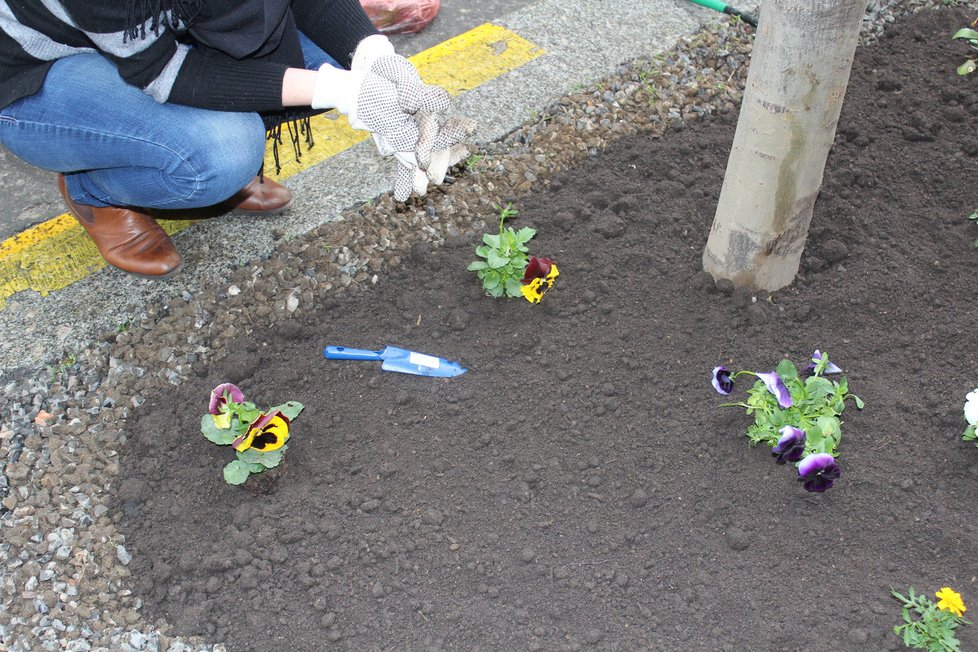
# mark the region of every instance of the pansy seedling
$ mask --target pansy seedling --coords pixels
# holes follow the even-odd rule
[[[302,404],[292,401],[262,411],[252,403],[246,401],[240,389],[228,382],[215,388],[211,393],[208,411],[201,419],[201,432],[208,440],[220,445],[229,445],[236,450],[236,459],[224,467],[224,478],[230,484],[242,484],[252,473],[258,473],[278,465],[286,448],[291,421],[303,410]]]
[[[495,205],[499,212],[499,229],[497,234],[485,233],[482,237],[482,244],[475,249],[480,259],[470,263],[467,269],[476,273],[486,294],[495,298],[523,296],[532,303],[539,303],[544,295],[553,285],[559,272],[551,259],[529,256],[528,242],[536,235],[536,230],[528,227],[517,230],[505,225],[505,221],[519,215],[510,203],[503,207]]]
[[[830,362],[828,357],[816,349],[807,368],[812,374],[803,378],[790,360],[782,360],[772,372],[739,371],[732,373],[723,366],[713,367],[712,385],[719,394],[728,395],[732,392],[735,379],[744,373],[758,378],[748,391],[746,400],[724,405],[743,407],[755,422],[746,429],[751,444],[764,443],[772,447],[772,455],[778,464],[794,463],[799,469],[799,478],[809,492],[824,492],[842,475],[835,458],[841,437],[841,416],[847,399],[852,399],[858,409],[862,409],[863,403],[859,397],[849,392],[846,378],[831,381],[824,375],[841,373],[842,369]]]

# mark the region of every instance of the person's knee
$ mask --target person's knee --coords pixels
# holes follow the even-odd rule
[[[265,130],[261,118],[256,114],[227,113],[222,115],[213,128],[203,134],[194,165],[198,181],[198,189],[202,205],[218,203],[233,195],[249,183],[259,172],[263,164],[265,149]]]

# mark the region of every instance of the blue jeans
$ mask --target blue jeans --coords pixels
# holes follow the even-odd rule
[[[247,185],[262,167],[265,149],[265,126],[259,114],[215,111],[155,101],[136,87],[123,81],[112,63],[100,55],[92,53],[71,56],[55,61],[38,93],[19,100],[0,110],[0,142],[18,157],[42,169],[65,173],[66,188],[76,202],[93,206],[130,206],[164,209],[200,208],[220,203]],[[324,63],[339,64],[300,33],[306,68],[316,69]]]

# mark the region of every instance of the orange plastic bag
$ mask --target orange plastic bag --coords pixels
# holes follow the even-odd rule
[[[361,5],[375,27],[383,34],[415,33],[424,29],[436,16],[440,8],[440,0],[360,0]]]

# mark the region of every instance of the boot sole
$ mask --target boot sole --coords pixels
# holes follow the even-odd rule
[[[286,211],[293,205],[293,200],[291,200],[286,204],[278,208],[262,211],[255,211],[238,208],[233,209],[233,212],[251,216],[259,216],[276,215]]]
[[[181,260],[180,264],[174,269],[162,275],[149,275],[125,270],[109,263],[107,265],[132,276],[150,280],[163,280],[171,278],[177,275],[184,267],[184,261]]]

